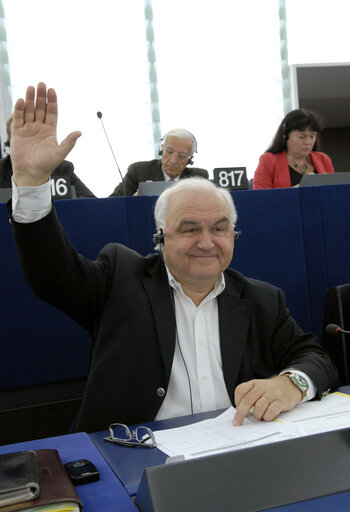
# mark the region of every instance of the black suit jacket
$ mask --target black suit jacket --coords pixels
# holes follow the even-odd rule
[[[51,176],[55,176],[64,177],[70,185],[75,187],[76,195],[79,198],[94,198],[95,196],[88,188],[78,177],[74,172],[74,167],[72,163],[68,161],[64,160],[57,168],[55,168],[51,174]],[[12,168],[12,164],[11,159],[9,154],[6,157],[0,160],[0,188],[12,188],[12,184],[11,179],[13,173]]]
[[[71,247],[53,211],[40,221],[29,224],[12,223],[24,277],[38,296],[64,311],[88,331],[93,344],[93,355],[87,384],[76,426],[77,431],[95,431],[105,429],[113,422],[132,424],[153,420],[162,404],[169,382],[175,346],[176,323],[165,266],[161,255],[155,254],[145,257],[120,244],[109,244],[103,248],[95,262],[88,261]],[[318,398],[328,389],[337,385],[337,373],[333,364],[313,335],[303,333],[288,313],[282,291],[268,283],[246,278],[232,269],[226,269],[225,274],[226,289],[218,297],[221,354],[225,382],[229,396],[233,400],[235,386],[248,379],[269,377],[288,367],[300,369],[310,376],[316,384]]]
[[[110,197],[115,196],[132,196],[138,189],[138,184],[147,180],[154,181],[164,181],[164,176],[162,170],[162,160],[153,159],[155,160],[147,161],[137,162],[130,165],[126,174],[122,182],[114,190]],[[182,172],[178,178],[181,179],[189,177],[198,176],[205,178],[210,177],[207,171],[203,169],[186,167]]]

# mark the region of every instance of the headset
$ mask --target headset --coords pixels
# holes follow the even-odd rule
[[[156,247],[158,245],[160,246],[164,244],[164,239],[166,235],[161,228],[156,232],[158,233],[153,234],[152,239],[153,243]]]
[[[197,153],[197,143],[196,139],[192,133],[186,130],[185,130],[192,138],[194,142],[194,153]],[[187,165],[193,165],[194,162],[193,161],[194,156],[192,155],[189,159]],[[171,136],[172,129],[171,131],[167,133],[170,133],[170,135],[166,134],[161,138],[161,143],[163,143],[163,140],[166,139],[167,136]],[[160,148],[157,155],[162,156],[163,152],[163,150],[161,146]]]
[[[160,246],[164,244],[164,239],[166,235],[161,228],[156,232],[158,233],[153,234],[152,239],[153,243],[155,246],[158,245]],[[234,230],[234,240],[238,240],[241,234],[241,230],[237,231]]]

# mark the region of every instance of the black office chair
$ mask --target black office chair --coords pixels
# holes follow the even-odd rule
[[[326,349],[338,367],[340,385],[346,385],[350,384],[349,376],[350,374],[350,334],[334,334],[326,332],[325,327],[329,324],[335,324],[344,330],[350,330],[350,283],[329,288],[326,292],[324,315],[324,328],[322,342],[323,347]]]

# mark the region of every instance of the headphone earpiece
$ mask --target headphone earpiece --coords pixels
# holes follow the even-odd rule
[[[164,244],[164,239],[166,235],[161,228],[156,232],[158,233],[153,234],[152,239],[154,245],[160,245]]]
[[[158,155],[161,156],[162,156],[163,152],[162,148],[160,148],[158,152]]]

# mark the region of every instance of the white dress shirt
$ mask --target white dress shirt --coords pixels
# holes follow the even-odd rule
[[[46,216],[52,210],[52,201],[50,179],[42,185],[33,187],[17,187],[12,178],[12,210],[14,221],[21,223],[29,223],[37,221]]]
[[[178,176],[175,178],[171,178],[163,169],[162,167],[162,171],[164,178],[165,181],[177,181],[179,180],[179,176]]]
[[[223,274],[218,278],[214,288],[198,307],[193,302],[183,291],[181,286],[174,278],[167,267],[169,282],[174,291],[174,302],[176,322],[177,327],[175,352],[166,396],[156,418],[161,419],[217,409],[230,407],[231,403],[224,380],[222,365],[220,346],[217,296],[226,288]]]

